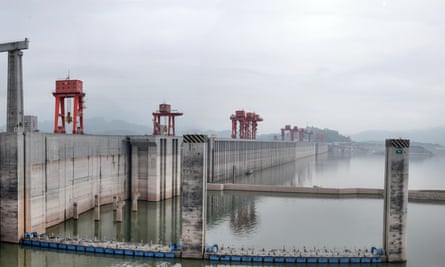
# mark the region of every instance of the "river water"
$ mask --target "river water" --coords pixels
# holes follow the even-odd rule
[[[208,203],[206,243],[222,246],[252,248],[284,248],[288,249],[308,247],[329,248],[368,248],[382,245],[383,199],[320,198],[296,197],[289,194],[272,194],[244,192],[208,192]],[[112,222],[114,215],[110,205],[101,207],[101,222],[94,222],[92,211],[81,215],[78,221],[70,220],[62,224],[47,229],[47,234],[59,234],[78,237],[137,242],[176,243],[180,242],[180,197],[158,203],[139,202],[139,212],[131,212],[129,203],[125,206],[124,215],[125,220],[121,223]],[[243,177],[238,181],[245,183],[284,185],[292,186],[353,187],[383,188],[384,174],[384,156],[363,156],[351,157],[325,156],[320,158],[309,158]],[[225,264],[212,262],[183,260],[161,260],[111,256],[96,256],[85,254],[60,253],[50,250],[28,249],[18,245],[0,244],[0,266],[28,267],[53,266],[114,266],[225,266]],[[443,266],[443,255],[445,251],[445,204],[410,203],[408,207],[408,263],[399,265],[382,264],[377,266]],[[410,159],[409,176],[409,189],[445,189],[445,157],[440,157]],[[256,266],[252,264],[236,264],[231,266]],[[316,264],[307,266],[322,266]]]

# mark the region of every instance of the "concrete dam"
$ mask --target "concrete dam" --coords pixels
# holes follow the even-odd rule
[[[158,201],[175,197],[181,194],[182,137],[160,136],[120,136],[66,135],[24,132],[26,133],[0,133],[0,241],[18,243],[25,232],[33,232],[44,233],[46,228],[72,218],[76,218],[82,213],[91,209],[100,210],[100,205],[113,203],[117,207],[121,209],[129,199],[132,210],[137,211],[137,200]],[[234,181],[237,176],[293,161],[297,159],[327,152],[327,144],[305,143],[274,141],[259,141],[210,138],[208,142],[207,178],[209,182]]]

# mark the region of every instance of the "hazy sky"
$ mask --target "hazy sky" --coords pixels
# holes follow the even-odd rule
[[[278,132],[285,124],[335,129],[347,135],[370,129],[400,130],[441,126],[445,125],[445,1],[433,1],[292,0],[286,1],[235,0],[231,1],[199,0],[195,1],[105,0],[75,0],[71,1],[51,0],[16,0],[2,2],[0,10],[0,42],[30,38],[30,48],[24,52],[25,113],[36,115],[42,120],[53,120],[54,98],[51,93],[57,79],[64,79],[70,71],[71,78],[83,80],[86,94],[86,117],[104,117],[109,120],[118,119],[151,126],[152,112],[164,101],[186,114],[178,120],[178,128],[223,130],[231,127],[229,117],[237,108],[258,113],[264,118],[258,129],[258,134]],[[0,55],[0,125],[6,124],[6,52]]]

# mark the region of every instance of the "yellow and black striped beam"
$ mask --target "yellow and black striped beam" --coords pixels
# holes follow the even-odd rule
[[[387,139],[386,142],[386,147],[403,148],[408,148],[410,145],[410,140],[408,139]]]
[[[195,134],[191,134],[189,135],[183,135],[183,142],[186,143],[206,143],[208,139],[209,138],[205,135]]]

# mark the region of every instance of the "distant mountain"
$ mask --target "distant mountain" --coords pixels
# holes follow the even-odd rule
[[[366,141],[382,141],[389,138],[405,138],[409,139],[414,142],[430,143],[437,144],[445,145],[445,126],[433,128],[420,130],[400,131],[395,131],[375,130],[365,131],[355,134],[351,135],[352,140],[361,142]]]
[[[121,120],[107,120],[101,117],[95,117],[84,120],[85,133],[88,134],[118,135],[137,135],[152,134],[152,128],[148,126],[140,125],[131,123]],[[54,126],[53,121],[44,121],[39,123],[38,127],[41,132],[53,132]],[[71,131],[72,124],[66,126]]]

